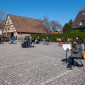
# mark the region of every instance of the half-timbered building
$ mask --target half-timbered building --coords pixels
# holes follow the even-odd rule
[[[47,33],[47,32],[44,26],[44,22],[41,20],[30,18],[19,16],[8,14],[6,21],[4,31],[3,29],[3,33],[7,35],[9,38],[9,36],[13,36],[22,37],[20,36],[24,37],[27,36],[31,34],[43,33]]]

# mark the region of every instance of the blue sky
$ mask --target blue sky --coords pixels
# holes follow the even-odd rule
[[[63,25],[69,21],[70,19],[74,20],[76,17],[78,13],[82,8],[85,3],[85,0],[0,0],[0,9],[1,9],[6,12],[6,15],[9,14],[17,15],[22,16],[33,18],[39,19],[41,18],[42,20],[43,16],[47,16],[50,20],[55,20],[59,21],[59,23]]]

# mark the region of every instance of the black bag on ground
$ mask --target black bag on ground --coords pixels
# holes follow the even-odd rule
[[[28,42],[24,41],[21,45],[23,48],[27,48],[28,46]]]

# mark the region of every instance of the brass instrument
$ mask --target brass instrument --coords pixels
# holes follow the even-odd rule
[[[71,45],[71,49],[73,49],[73,41],[74,40],[70,39],[68,40]]]
[[[69,43],[71,44],[71,50],[75,48],[74,45],[75,42],[73,42],[73,39],[69,39]],[[71,52],[70,50],[71,56],[73,54],[72,50]]]

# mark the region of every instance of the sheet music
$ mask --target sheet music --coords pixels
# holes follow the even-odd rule
[[[63,48],[66,52],[66,50],[70,50],[71,49],[71,45],[69,44],[63,44]]]
[[[2,33],[2,31],[0,31],[0,36]]]

